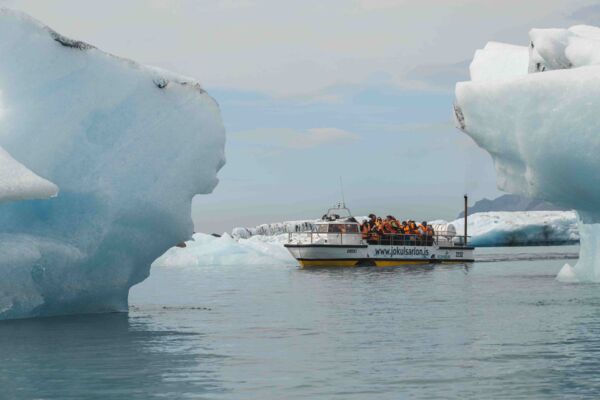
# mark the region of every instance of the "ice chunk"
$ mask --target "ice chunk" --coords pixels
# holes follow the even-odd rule
[[[587,224],[579,219],[578,226],[580,237],[580,250],[579,259],[577,263],[574,267],[567,264],[562,268],[557,277],[559,281],[570,282],[600,282],[600,269],[598,265],[600,258],[600,224],[595,223],[591,224]]]
[[[127,310],[128,288],[146,278],[152,261],[173,245],[191,237],[193,227],[190,215],[192,197],[198,193],[210,193],[217,183],[216,173],[224,163],[224,132],[218,105],[195,81],[107,54],[90,45],[62,36],[22,13],[0,8],[0,88],[3,112],[0,121],[0,146],[28,169],[60,186],[60,196],[51,199],[0,203],[0,319],[55,314]]]
[[[542,72],[550,70],[563,69],[600,64],[600,28],[590,26],[580,25],[565,29],[531,29],[530,34],[531,43],[530,49],[529,72]]]
[[[529,51],[527,47],[494,42],[489,42],[483,49],[477,50],[469,68],[472,81],[484,81],[508,79],[528,74],[529,56]]]
[[[173,247],[153,263],[153,267],[186,267],[209,266],[280,265],[297,265],[296,261],[283,245],[287,239],[287,234],[271,236],[256,235],[248,239],[234,238],[227,234],[217,237],[200,233],[195,233],[192,240],[186,242],[186,248]]]
[[[56,196],[58,192],[58,187],[51,182],[40,177],[12,158],[5,150],[0,147],[0,202],[13,200],[42,199]]]
[[[598,28],[579,26],[566,30],[531,30],[532,46],[530,60],[531,72],[543,71],[500,81],[481,81],[459,82],[456,86],[455,112],[460,128],[472,137],[478,145],[488,151],[493,157],[498,177],[498,185],[501,190],[551,202],[561,207],[577,210],[580,220],[581,258],[573,270],[578,280],[600,280],[600,258],[595,257],[600,231],[596,227],[600,220],[600,160],[600,118],[597,111],[600,107],[600,32]]]

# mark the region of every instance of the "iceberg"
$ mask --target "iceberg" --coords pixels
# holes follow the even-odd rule
[[[0,8],[0,277],[0,319],[127,310],[129,288],[148,276],[151,263],[173,245],[191,237],[193,230],[191,218],[191,201],[194,195],[211,192],[218,182],[217,173],[224,164],[224,130],[218,105],[196,81],[108,54],[88,44],[65,37],[23,13]]]
[[[597,111],[600,106],[600,29],[588,26],[577,26],[567,29],[535,29],[530,32],[530,44],[527,50],[515,51],[496,46],[494,52],[478,51],[471,65],[471,76],[477,78],[456,84],[455,118],[457,126],[466,133],[481,147],[490,153],[495,163],[498,188],[504,191],[546,201],[577,212],[580,241],[580,259],[574,267],[567,265],[559,275],[559,279],[574,281],[600,281],[600,175],[596,172],[600,166],[600,135],[600,118]]]
[[[169,267],[176,268],[214,266],[257,266],[272,265],[295,266],[297,262],[283,245],[288,239],[288,234],[264,235],[257,235],[246,239],[233,237],[226,233],[219,237],[202,233],[194,233],[192,240],[185,242],[186,247],[174,247],[170,249],[152,264],[153,268]]]
[[[504,246],[560,245],[578,243],[579,235],[576,213],[572,211],[527,211],[499,212],[484,212],[472,214],[468,218],[468,233],[471,238],[470,244],[477,247]],[[464,219],[460,218],[450,222],[455,227],[457,232],[464,232]],[[431,221],[432,224],[448,222],[442,221]]]

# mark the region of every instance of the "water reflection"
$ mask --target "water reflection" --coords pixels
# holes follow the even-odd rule
[[[155,325],[144,316],[130,317],[125,314],[106,314],[23,320],[5,321],[0,323],[0,386],[2,390],[1,398],[94,399],[121,398],[134,399],[182,397],[223,392],[216,370],[224,357],[212,353],[203,341],[203,335],[197,332],[171,329]]]
[[[355,276],[380,275],[385,277],[391,274],[398,275],[418,275],[431,273],[435,270],[441,271],[448,270],[456,271],[461,270],[467,274],[473,267],[473,263],[462,263],[442,264],[436,263],[434,264],[421,264],[380,267],[371,266],[367,267],[345,268],[318,267],[304,268],[298,268],[302,273],[331,276],[332,277]]]

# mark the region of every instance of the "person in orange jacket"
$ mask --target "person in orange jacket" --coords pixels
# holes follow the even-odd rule
[[[393,217],[388,215],[385,220],[382,221],[384,232],[387,234],[391,234],[395,233],[395,229],[393,227],[392,223],[394,219]]]
[[[402,221],[402,227],[403,233],[407,235],[410,234],[410,229],[408,224],[407,221]]]
[[[364,221],[361,225],[361,230],[362,238],[366,240],[369,238],[369,234],[371,230],[371,225],[369,221],[367,220],[368,221]]]
[[[390,225],[394,233],[401,233],[404,231],[401,232],[401,224],[395,217],[391,216],[387,217],[390,218]]]

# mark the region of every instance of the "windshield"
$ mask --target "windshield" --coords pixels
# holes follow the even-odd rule
[[[329,224],[329,233],[358,233],[358,225],[356,224]]]

